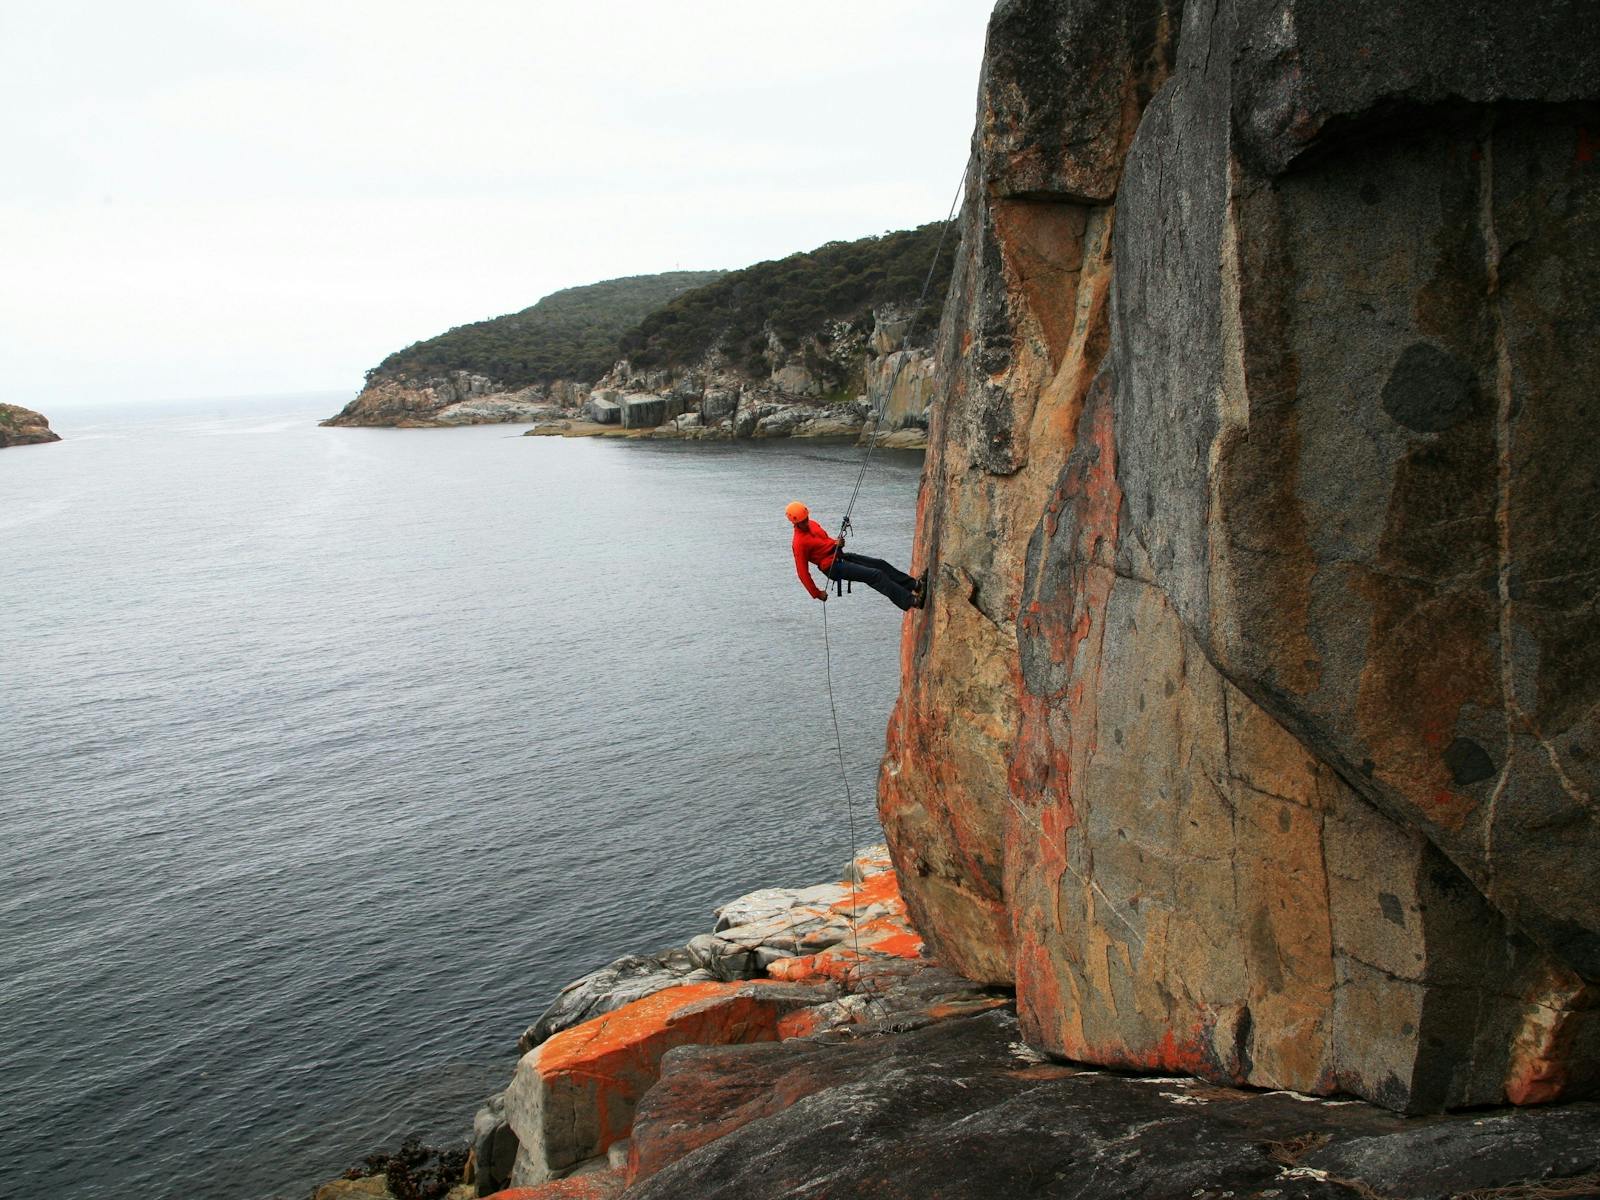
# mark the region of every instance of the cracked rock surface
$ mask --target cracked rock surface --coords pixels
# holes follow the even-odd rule
[[[751,1197],[983,1200],[998,1196],[1218,1200],[1227,1195],[1306,1200],[1376,1193],[1388,1200],[1421,1200],[1522,1181],[1578,1177],[1600,1169],[1600,1105],[1509,1112],[1486,1121],[1469,1115],[1407,1120],[1362,1103],[1221,1088],[1188,1078],[1137,1078],[1043,1062],[1022,1045],[1015,1015],[1000,1010],[893,1036],[866,1037],[835,1044],[806,1040],[752,1046],[684,1048],[666,1056],[662,1079],[640,1108],[626,1197],[642,1200],[746,1200]]]
[[[1005,0],[991,18],[958,263],[938,350],[945,397],[933,410],[913,569],[933,581],[929,605],[906,620],[903,679],[880,779],[880,810],[913,920],[936,958],[974,978],[1013,986],[1028,1039],[1070,1059],[1321,1094],[1349,1091],[1406,1113],[1588,1096],[1600,1075],[1600,462],[1591,436],[1600,422],[1600,57],[1577,3],[1352,6],[1330,0]]]

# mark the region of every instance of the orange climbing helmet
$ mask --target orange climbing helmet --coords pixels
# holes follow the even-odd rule
[[[806,505],[797,500],[788,504],[785,509],[785,514],[792,524],[797,524],[808,519],[809,511]]]

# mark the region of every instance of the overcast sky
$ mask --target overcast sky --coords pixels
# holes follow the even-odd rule
[[[735,268],[816,245],[919,224],[945,215],[966,161],[988,0],[635,3],[581,0],[2,0],[0,17],[0,400],[49,411],[53,403],[349,389],[386,353],[457,324],[519,309],[559,287],[680,268]]]

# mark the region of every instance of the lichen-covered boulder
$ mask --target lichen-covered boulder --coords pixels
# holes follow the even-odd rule
[[[676,948],[653,955],[626,955],[567,984],[541,1016],[523,1032],[518,1041],[518,1051],[524,1054],[557,1033],[656,992],[686,984],[709,982],[719,978],[703,968],[698,960],[684,948]]]
[[[520,1143],[511,1182],[518,1187],[544,1183],[583,1161],[604,1154],[611,1143],[629,1135],[636,1103],[656,1078],[659,1061],[668,1048],[686,1044],[728,1044],[776,1039],[779,1022],[786,1014],[824,999],[816,988],[768,981],[739,983],[698,983],[661,991],[552,1036],[521,1058],[505,1100],[507,1118]]]

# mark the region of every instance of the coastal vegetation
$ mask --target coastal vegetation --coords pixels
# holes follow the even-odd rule
[[[616,359],[618,338],[650,313],[685,292],[721,277],[720,271],[681,271],[628,277],[557,291],[519,312],[458,326],[389,355],[366,375],[368,380],[399,377],[420,378],[462,370],[486,376],[508,390],[564,379],[591,381],[605,373]]]
[[[928,337],[938,326],[954,258],[949,248],[934,261],[946,222],[934,222],[917,228],[846,242],[838,241],[780,259],[758,263],[681,294],[649,314],[623,336],[618,350],[638,369],[692,365],[712,349],[720,349],[732,362],[764,375],[769,333],[790,346],[835,326],[847,326],[833,333],[871,333],[875,309],[915,307],[927,284],[927,301],[912,316],[911,336]]]
[[[458,326],[391,354],[367,373],[368,384],[397,379],[419,380],[460,370],[485,377],[505,391],[562,380],[593,383],[624,358],[641,370],[690,366],[717,349],[732,365],[759,376],[767,375],[773,337],[788,351],[815,343],[832,345],[871,333],[878,310],[900,309],[909,319],[912,340],[928,340],[938,325],[954,259],[950,246],[937,254],[949,224],[935,223],[850,241],[839,241],[734,271],[684,271],[616,279],[555,292],[520,312]]]

